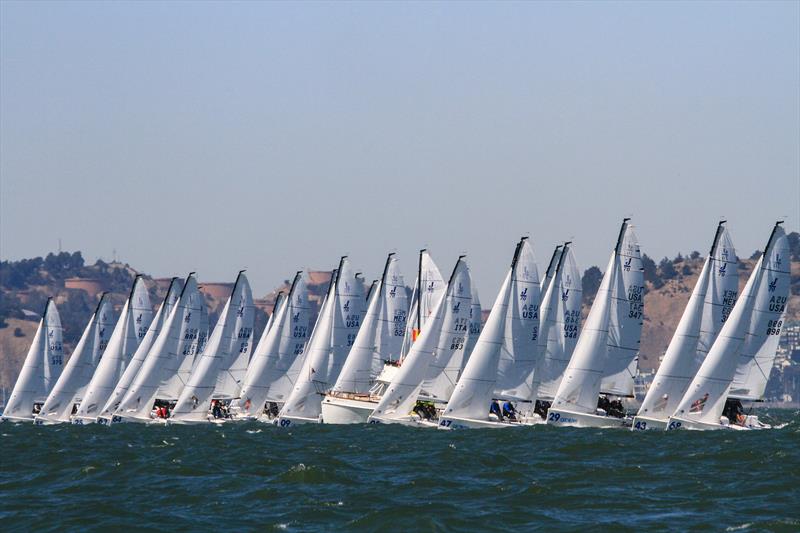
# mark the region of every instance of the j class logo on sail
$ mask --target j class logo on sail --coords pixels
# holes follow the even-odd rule
[[[563,302],[566,302],[568,300],[569,296],[570,289],[567,289],[563,291],[562,292],[561,298]]]
[[[768,323],[766,335],[779,335],[781,331],[782,324],[782,320],[769,320]]]
[[[769,311],[778,313],[782,313],[785,308],[787,300],[787,296],[774,296],[770,298]]]
[[[434,282],[432,281],[427,285],[426,290],[427,292],[431,292],[431,294],[434,290]]]
[[[624,261],[623,268],[625,271],[629,271],[631,270],[631,266],[632,258],[630,257]],[[628,245],[629,250],[630,252],[630,245]]]
[[[395,298],[396,294],[397,288],[398,287],[394,286],[390,289],[389,294],[391,298]]]
[[[106,328],[104,327],[99,329],[98,336],[99,342],[98,349],[102,352],[106,347],[108,343],[108,339],[105,338],[105,334]],[[105,315],[102,316],[105,318]]]
[[[520,293],[520,300],[524,302],[527,300],[528,296],[527,293],[528,289],[526,286]]]
[[[142,322],[142,313],[138,314],[135,320],[136,325],[137,324],[141,324]]]
[[[453,310],[452,308],[454,314],[458,314],[460,312],[460,308],[461,302],[459,301],[453,306]]]
[[[778,278],[776,278],[769,282],[768,287],[769,292],[775,292],[775,291],[777,287]]]
[[[307,334],[308,326],[296,325],[293,329],[293,338],[305,338]],[[299,320],[299,314],[298,314],[294,320]]]
[[[719,266],[718,271],[718,275],[721,277],[725,277],[728,263],[724,263]]]

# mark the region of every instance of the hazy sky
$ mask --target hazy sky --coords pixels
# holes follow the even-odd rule
[[[0,2],[0,255],[4,260],[43,255],[58,248],[83,251],[87,259],[118,257],[154,276],[181,275],[195,269],[201,281],[231,280],[245,267],[258,296],[300,268],[331,269],[344,253],[371,278],[379,275],[388,250],[400,252],[407,284],[413,282],[417,249],[427,246],[447,276],[458,254],[465,251],[485,306],[491,304],[519,237],[530,233],[542,272],[556,242],[571,238],[581,267],[605,264],[623,215],[633,216],[643,251],[656,258],[709,247],[719,215],[725,215],[742,256],[764,245],[775,218],[786,215],[788,230],[797,230],[800,213],[800,3],[411,3],[56,3]]]

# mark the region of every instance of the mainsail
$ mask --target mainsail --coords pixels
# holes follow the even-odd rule
[[[505,356],[507,361],[514,361],[518,355],[535,353],[538,334],[538,311],[539,299],[535,260],[526,236],[516,246],[510,268],[505,278],[472,354],[444,411],[443,416],[482,420],[488,419],[491,400],[496,397],[501,359]],[[515,366],[507,363],[507,369]],[[531,314],[532,309],[536,317]]]
[[[553,407],[583,413],[595,415],[604,375],[610,375],[609,368],[613,371],[614,380],[607,383],[615,386],[601,392],[632,394],[633,376],[628,375],[628,368],[637,355],[643,309],[641,277],[641,261],[639,257],[639,246],[626,217],[623,222],[616,246],[613,250],[592,307],[579,337],[572,356],[554,398]]]
[[[386,360],[395,360],[399,359],[406,327],[408,308],[407,296],[402,275],[399,269],[399,261],[394,253],[389,253],[382,276],[376,287],[372,289],[365,318],[340,374],[332,390],[334,392],[367,393]]]
[[[718,427],[727,396],[733,393],[732,386],[738,367],[747,364],[748,360],[764,361],[774,356],[783,323],[790,285],[788,240],[779,221],[774,227],[763,254],[759,259],[747,283],[712,347],[675,411],[673,418]],[[756,371],[768,374],[768,370],[760,367]],[[750,392],[743,394],[739,397],[750,396]],[[743,378],[740,383],[747,383]],[[754,397],[757,390],[752,392]]]
[[[561,249],[558,262],[541,307],[541,319],[540,340],[542,344],[542,354],[538,361],[534,375],[536,400],[552,401],[573,353],[579,334],[581,318],[582,296],[581,276],[570,243],[566,242]]]
[[[192,357],[197,349],[202,310],[205,306],[198,288],[194,273],[190,273],[185,282],[178,301],[170,313],[126,395],[120,404],[117,414],[135,420],[149,420],[152,407],[156,399],[177,399],[177,394],[173,396],[167,395],[161,389],[162,383],[167,382],[176,375],[177,370],[187,357]]]
[[[638,412],[638,416],[666,421],[674,412],[720,331],[736,301],[738,290],[738,262],[732,241],[723,220],[718,225],[712,245],[686,307],[651,385]]]
[[[471,298],[469,270],[463,256],[458,259],[445,291],[433,308],[430,319],[425,325],[425,329],[412,347],[371,416],[371,420],[393,421],[408,418],[418,398],[430,364],[439,348],[445,346],[448,350],[453,343],[460,344],[463,351],[467,333],[466,329],[458,332],[456,327],[462,324],[467,325],[469,306]]]
[[[153,312],[148,292],[142,276],[136,275],[130,293],[100,361],[87,387],[86,392],[74,417],[75,422],[95,421],[100,410],[108,400],[132,356],[138,348],[149,328],[153,317]]]
[[[251,339],[254,322],[254,311],[252,293],[249,283],[242,270],[238,275],[232,292],[223,309],[212,333],[186,385],[181,392],[172,413],[172,419],[176,421],[206,421],[213,398],[230,399],[238,385],[229,369],[244,355],[247,360],[251,349]],[[218,386],[223,383],[223,390]]]
[[[422,248],[419,255],[418,272],[414,287],[406,325],[406,330],[401,351],[401,360],[407,354],[416,339],[422,331],[425,324],[432,316],[433,308],[439,300],[445,289],[446,285],[438,268],[427,250]]]
[[[74,404],[79,403],[108,343],[114,323],[113,318],[113,309],[109,299],[108,293],[103,293],[98,304],[73,353],[67,362],[61,375],[43,405],[40,413],[36,418],[37,423],[53,423],[68,422],[73,409]]]
[[[167,318],[176,304],[180,295],[180,282],[178,278],[173,277],[168,288],[167,293],[163,301],[151,322],[147,331],[125,369],[105,404],[100,412],[99,417],[111,417],[116,411],[138,373],[162,327]]]
[[[280,419],[299,419],[307,421],[317,421],[321,412],[322,395],[330,389],[337,379],[349,351],[354,342],[365,310],[364,287],[362,281],[354,275],[349,259],[345,256],[341,261],[327,298],[309,342],[308,352],[296,384],[280,412]]]
[[[2,418],[32,420],[34,416],[33,409],[35,404],[44,402],[61,374],[63,366],[63,334],[59,315],[55,304],[52,298],[48,298],[43,314],[17,380],[3,411]]]

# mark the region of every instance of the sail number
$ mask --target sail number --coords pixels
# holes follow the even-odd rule
[[[781,331],[782,324],[783,320],[769,320],[768,324],[767,329],[766,335],[779,335]]]

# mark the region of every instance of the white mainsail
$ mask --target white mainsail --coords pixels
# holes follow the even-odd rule
[[[720,427],[720,419],[738,367],[748,360],[767,359],[774,356],[783,323],[790,286],[788,241],[779,221],[774,227],[763,254],[757,263],[747,283],[712,347],[671,418],[670,429],[680,425],[708,428]],[[768,372],[759,368],[759,372]]]
[[[627,218],[623,222],[617,244],[612,252],[600,286],[569,363],[553,400],[552,408],[595,415],[605,368],[621,367],[625,373],[630,363],[636,356],[641,326],[642,311],[641,284],[627,282],[622,272],[626,268],[641,268],[641,261],[635,261],[639,253],[639,247]],[[629,333],[620,331],[623,326],[634,330]],[[619,380],[622,385],[628,378]],[[628,387],[621,387],[625,393]]]
[[[130,360],[148,331],[153,317],[153,312],[147,288],[142,277],[138,274],[134,280],[128,299],[124,305],[119,319],[112,333],[107,346],[87,388],[79,407],[72,421],[78,423],[92,422],[97,418],[99,411],[106,403]]]
[[[474,420],[488,420],[491,401],[497,396],[500,364],[503,356],[512,361],[520,354],[535,353],[538,335],[538,279],[535,260],[526,236],[520,240],[515,249],[511,265],[493,305],[486,323],[478,339],[474,350],[443,413],[442,418],[451,417]],[[530,313],[532,307],[535,315]]]
[[[533,400],[533,373],[539,357],[539,330],[540,322],[539,307],[541,299],[539,277],[533,248],[528,238],[524,236],[521,240],[515,263],[514,275],[511,280],[512,296],[509,300],[509,315],[505,323],[505,343],[499,353],[495,391],[496,397],[528,401]]]
[[[545,401],[552,401],[573,353],[579,334],[581,318],[582,296],[582,289],[580,272],[570,243],[566,242],[561,249],[552,281],[543,300],[541,311],[541,319],[540,340],[543,344],[541,356],[538,361],[534,375],[536,395],[535,399]]]
[[[237,276],[232,293],[226,302],[208,342],[200,355],[186,386],[182,390],[170,418],[176,422],[207,421],[212,399],[231,399],[238,385],[230,371],[244,353],[247,360],[251,349],[251,339],[254,322],[254,308],[251,288],[245,274],[242,270]]]
[[[408,305],[406,291],[396,255],[390,252],[381,279],[372,290],[365,318],[340,374],[331,392],[368,393],[375,379],[383,367],[385,360],[399,360],[406,328]]]
[[[113,316],[113,310],[108,293],[103,293],[97,306],[75,349],[64,367],[63,371],[43,405],[41,411],[36,418],[36,423],[55,423],[68,422],[75,404],[79,403],[108,343],[114,323]]]
[[[102,417],[109,418],[116,412],[122,400],[127,393],[132,383],[139,371],[161,329],[163,324],[176,304],[180,295],[180,282],[178,278],[173,277],[168,288],[167,293],[163,301],[151,322],[144,337],[131,358],[120,378],[99,414],[98,418]]]
[[[178,301],[164,323],[146,358],[117,410],[119,416],[133,420],[149,420],[152,407],[156,398],[169,399],[177,399],[177,397],[165,396],[160,389],[162,384],[173,378],[181,364],[188,357],[196,353],[202,310],[205,306],[193,272],[186,279]]]
[[[366,304],[363,292],[363,283],[354,275],[349,259],[345,256],[341,260],[327,298],[311,337],[307,354],[296,384],[280,412],[280,418],[283,425],[291,424],[290,420],[318,422],[321,410],[322,395],[330,389],[337,379],[349,351],[354,342],[364,314]]]
[[[616,289],[612,295],[607,351],[600,392],[605,394],[626,397],[634,397],[634,383],[643,322],[643,308],[644,288],[643,267],[639,244],[632,227],[628,226],[625,232],[617,254],[618,272]]]
[[[638,417],[666,421],[674,412],[720,331],[736,301],[738,290],[738,260],[728,231],[723,220],[718,225],[712,245],[686,307],[657,372],[638,412]],[[634,421],[635,429],[647,429],[647,425],[642,427],[640,421]]]
[[[63,332],[57,308],[52,298],[48,298],[45,309],[19,375],[2,414],[2,419],[30,420],[34,418],[33,410],[35,404],[44,402],[61,374],[63,366]]]
[[[482,330],[482,310],[479,295],[475,284],[473,281],[472,286],[471,303],[469,317],[469,334],[460,370],[463,371],[473,351]]]
[[[433,308],[439,300],[445,289],[446,285],[439,269],[426,249],[422,249],[419,254],[418,273],[415,282],[406,326],[406,330],[401,351],[401,360],[405,357],[416,339],[422,331],[425,324],[432,315]]]
[[[424,330],[412,347],[380,401],[370,417],[370,421],[394,422],[409,418],[418,398],[430,364],[440,347],[450,348],[452,344],[460,344],[463,351],[467,331],[457,331],[457,326],[461,324],[467,325],[469,310],[469,305],[471,298],[469,269],[462,255],[458,260],[444,292],[434,307]]]

